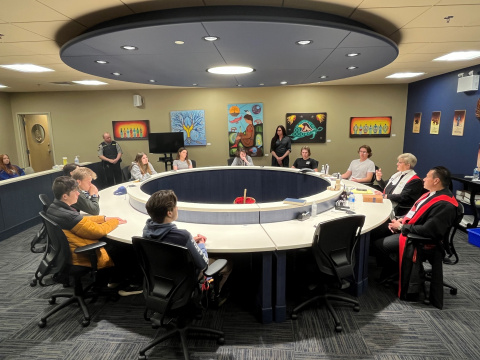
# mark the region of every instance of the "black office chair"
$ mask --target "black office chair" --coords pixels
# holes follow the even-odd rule
[[[37,232],[30,244],[30,249],[32,253],[45,253],[48,245],[48,238],[45,226],[42,221],[42,226]],[[43,194],[39,194],[39,198],[42,203],[43,207],[43,211],[46,212],[51,203],[51,202],[47,195]],[[37,285],[37,280],[35,275],[29,285],[33,287]]]
[[[121,169],[122,173],[122,180],[123,182],[127,182],[131,180],[131,174],[130,170],[131,166],[129,165],[127,166],[126,166]]]
[[[292,312],[291,319],[296,320],[298,313],[309,305],[320,300],[324,301],[334,320],[335,324],[335,331],[340,332],[343,330],[339,318],[329,300],[341,301],[353,304],[353,310],[357,312],[360,310],[358,301],[348,297],[328,293],[327,288],[327,283],[332,282],[336,288],[343,289],[348,288],[350,284],[347,279],[354,277],[355,247],[360,237],[361,230],[365,221],[365,215],[352,215],[352,216],[335,219],[318,224],[314,235],[312,247],[313,253],[319,270],[321,274],[317,288],[320,290],[320,294],[315,296],[296,307]]]
[[[443,264],[453,265],[458,262],[458,256],[453,244],[453,240],[457,229],[458,229],[464,213],[463,205],[459,202],[456,217],[451,227],[447,230],[442,239],[433,239],[410,233],[407,237],[407,245],[404,252],[404,257],[406,260],[402,261],[402,294],[414,293],[420,291],[419,287],[423,285],[423,290],[425,295],[424,304],[431,304],[439,309],[443,309],[443,288],[446,287],[450,289],[450,294],[456,295],[458,291],[456,287],[443,281]],[[407,256],[405,255],[416,248],[416,263],[411,262],[411,254]],[[428,261],[432,268],[425,270],[424,263]],[[413,248],[408,249],[408,242],[413,243]],[[426,286],[428,281],[431,287]],[[455,260],[451,260],[452,255]],[[404,267],[408,269],[404,272]]]
[[[90,298],[97,298],[98,293],[88,291],[93,283],[85,288],[82,286],[82,278],[86,275],[91,275],[94,280],[97,269],[97,259],[96,250],[106,245],[106,243],[100,241],[94,244],[86,245],[75,249],[75,254],[84,253],[89,255],[91,261],[92,267],[88,267],[72,265],[71,252],[69,244],[67,239],[61,228],[54,222],[48,218],[44,211],[39,213],[43,220],[48,236],[48,246],[44,257],[40,266],[35,275],[36,278],[40,285],[44,286],[51,285],[55,283],[68,284],[70,279],[73,278],[73,291],[66,289],[57,293],[52,294],[49,302],[52,306],[60,296],[68,299],[55,307],[42,317],[38,324],[40,328],[45,327],[49,317],[72,303],[78,303],[83,312],[83,317],[82,326],[87,327],[90,323],[90,315],[87,307],[85,303],[85,299]]]
[[[196,161],[191,159],[190,160],[192,164],[192,168],[196,168]]]
[[[146,359],[145,352],[167,339],[178,334],[180,338],[185,360],[189,359],[186,334],[192,331],[215,335],[219,344],[224,344],[224,335],[222,331],[190,325],[195,315],[196,304],[200,304],[199,277],[192,257],[189,250],[185,247],[140,237],[132,237],[132,243],[144,275],[144,294],[146,301],[146,306],[144,317],[147,321],[151,321],[153,327],[164,327],[170,330],[153,341],[139,352],[139,359]],[[226,264],[226,260],[220,259],[209,266],[204,272],[205,276],[209,277],[218,273]]]
[[[235,158],[236,157],[231,157],[227,159],[227,165],[230,166],[231,166]]]

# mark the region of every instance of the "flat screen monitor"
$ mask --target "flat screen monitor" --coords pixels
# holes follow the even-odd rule
[[[149,148],[149,152],[153,154],[164,154],[177,153],[179,148],[184,146],[184,136],[183,132],[171,132],[167,133],[150,133],[148,136]]]

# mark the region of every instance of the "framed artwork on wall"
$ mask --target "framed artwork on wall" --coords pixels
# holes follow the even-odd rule
[[[350,117],[350,138],[385,137],[390,137],[391,133],[392,117],[390,116],[385,116],[381,117]]]
[[[264,155],[263,142],[263,103],[249,103],[245,104],[229,104],[227,107],[227,113],[229,155],[230,157],[235,156],[236,151],[241,148],[245,148],[247,154],[252,157],[260,157]]]
[[[430,134],[439,134],[439,127],[441,116],[441,112],[439,111],[433,111],[432,114],[430,126]]]
[[[422,113],[420,112],[418,112],[414,114],[413,124],[413,128],[412,133],[420,133],[420,129]]]
[[[452,136],[463,136],[466,117],[466,110],[455,110],[453,120]]]
[[[184,146],[206,145],[205,114],[205,110],[188,110],[184,111],[170,111],[171,129],[172,132],[184,132]]]
[[[113,134],[114,140],[148,140],[149,128],[149,120],[130,120],[128,121],[112,121]]]
[[[287,134],[291,139],[293,143],[326,143],[326,124],[327,114],[324,112],[318,112],[314,113],[286,113],[286,130]]]

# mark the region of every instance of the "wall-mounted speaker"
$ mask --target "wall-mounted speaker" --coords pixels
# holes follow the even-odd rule
[[[477,91],[479,86],[479,75],[473,75],[469,76],[459,77],[458,80],[457,92]]]
[[[141,96],[139,95],[133,95],[133,104],[135,107],[139,107],[142,106],[143,102],[143,100]]]

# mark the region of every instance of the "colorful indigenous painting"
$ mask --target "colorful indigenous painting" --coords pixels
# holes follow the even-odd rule
[[[114,140],[148,140],[149,128],[149,120],[132,120],[130,121],[112,121],[113,133]]]
[[[228,114],[228,131],[229,153],[230,157],[235,156],[238,149],[245,148],[248,155],[252,157],[260,157],[264,155],[263,138],[263,103],[250,103],[246,104],[229,104],[227,108]]]
[[[369,137],[390,137],[391,133],[392,117],[390,116],[386,116],[382,117],[350,117],[350,138]]]
[[[455,110],[453,120],[452,136],[463,136],[465,122],[466,116],[466,110]]]
[[[319,112],[315,113],[286,113],[286,130],[287,134],[291,139],[293,143],[326,143],[326,126],[327,114],[324,112]]]
[[[420,133],[420,129],[422,113],[420,112],[414,114],[413,125],[413,133]]]
[[[439,111],[435,111],[433,112],[432,112],[430,128],[430,134],[439,134],[439,127],[441,116],[441,112]]]
[[[172,132],[184,132],[184,146],[206,145],[207,143],[206,139],[205,120],[205,110],[188,110],[184,111],[170,111],[171,129]]]

